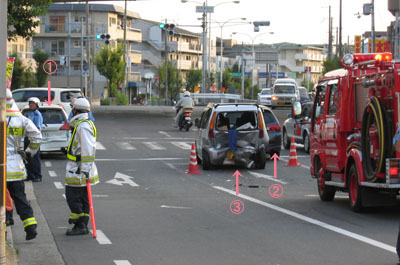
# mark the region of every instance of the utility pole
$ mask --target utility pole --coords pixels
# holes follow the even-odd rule
[[[340,0],[340,4],[339,19],[339,57],[342,57],[343,53],[342,48],[342,0]]]
[[[203,31],[202,35],[203,39],[203,44],[202,69],[202,88],[201,92],[204,93],[206,92],[207,74],[207,18],[205,10],[206,4],[204,1],[203,5],[204,11],[202,17],[202,25]]]
[[[395,31],[394,38],[394,59],[399,59],[399,25],[399,10],[397,9],[395,13],[396,19],[395,24],[395,28],[394,33]],[[400,0],[399,1],[400,3]]]
[[[91,73],[90,60],[90,45],[89,26],[89,7],[88,0],[86,0],[86,41],[86,62],[88,70],[88,74],[89,73]],[[86,87],[85,91],[89,91],[90,78],[94,78],[89,75],[90,76],[85,77],[87,81],[86,82]],[[109,91],[109,96],[111,92],[112,91]],[[86,97],[89,95],[85,95]]]
[[[3,265],[6,263],[6,259],[5,236],[6,231],[5,218],[5,204],[6,182],[6,113],[6,84],[7,54],[7,0],[0,0],[0,46],[0,115],[0,185],[0,264]]]
[[[243,41],[242,44],[242,48],[241,65],[242,74],[241,83],[241,88],[242,100],[244,100],[244,87],[245,81],[244,83],[245,79],[245,67],[244,52]]]
[[[331,7],[329,4],[329,31],[328,44],[329,42],[328,47],[328,58],[331,59],[332,57],[332,22],[331,11]]]
[[[164,31],[165,37],[165,69],[166,67],[165,74],[165,105],[168,105],[168,33],[165,29]],[[167,20],[165,18],[165,24],[167,24]],[[161,32],[163,32],[162,30]]]
[[[70,73],[71,75],[70,68],[70,64],[71,46],[71,12],[68,12],[68,40],[67,38],[68,45],[67,56],[66,60],[67,66],[67,88],[70,88]]]
[[[81,71],[80,78],[80,87],[82,90],[83,86],[83,54],[83,46],[84,42],[83,33],[83,20],[81,15],[80,18],[80,23],[81,37],[80,42],[81,52],[80,67]],[[86,93],[85,91],[85,95],[86,97]]]
[[[374,20],[375,22],[374,15],[375,17],[374,12],[375,14],[374,9],[374,0],[371,0],[371,36],[372,44],[371,49],[372,47],[372,53],[376,52],[375,51],[375,24]]]
[[[128,46],[126,38],[127,32],[127,0],[125,0],[124,19],[124,23],[123,21],[124,27],[124,35],[123,39],[124,47],[124,53],[125,71],[125,76],[123,84],[123,93],[124,91],[126,95],[127,93],[127,88],[128,74],[127,55],[128,50]]]

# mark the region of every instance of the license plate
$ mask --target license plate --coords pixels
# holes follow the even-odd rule
[[[285,102],[278,102],[279,105],[285,105]]]
[[[191,120],[191,117],[185,117],[185,120]]]

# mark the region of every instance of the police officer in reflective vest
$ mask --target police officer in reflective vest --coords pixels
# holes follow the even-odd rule
[[[12,97],[11,91],[7,89],[6,115],[7,119],[7,188],[14,202],[16,210],[24,225],[24,229],[26,233],[26,240],[30,240],[35,238],[37,234],[37,221],[33,215],[33,211],[25,195],[24,179],[26,179],[26,173],[23,158],[27,155],[34,156],[38,149],[39,149],[42,138],[41,133],[31,120],[22,115]],[[21,142],[24,136],[27,136],[29,140],[29,144],[25,151],[22,151]]]
[[[89,178],[91,184],[97,184],[99,180],[97,169],[94,161],[95,157],[97,132],[93,122],[89,120],[88,112],[90,111],[90,105],[86,98],[78,98],[75,102],[73,109],[73,117],[69,122],[72,132],[70,142],[67,151],[67,156],[68,160],[66,167],[65,192],[68,205],[71,211],[69,218],[69,224],[75,224],[73,228],[67,230],[66,235],[81,235],[88,234],[89,208],[88,196],[86,184],[86,179]]]

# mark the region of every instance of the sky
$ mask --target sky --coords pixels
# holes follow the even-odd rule
[[[329,5],[331,5],[334,31],[334,36],[339,25],[339,0],[240,0],[240,4],[226,3],[230,0],[206,0],[208,6],[215,6],[211,19],[220,23],[220,25],[228,20],[241,21],[240,18],[245,18],[249,22],[264,20],[270,20],[270,27],[260,27],[260,32],[254,33],[252,24],[246,23],[233,25],[229,22],[222,28],[223,38],[232,38],[245,43],[269,43],[288,42],[304,44],[319,44],[328,42]],[[163,22],[166,18],[169,23],[174,23],[178,26],[194,32],[201,32],[200,21],[201,14],[195,12],[195,6],[203,4],[203,0],[181,3],[181,0],[142,0],[138,1],[128,1],[128,10],[138,12],[142,18]],[[367,16],[362,15],[362,7],[364,3],[370,3],[371,0],[343,0],[343,15],[342,26],[343,32],[342,39],[346,44],[349,36],[350,43],[354,43],[354,35],[361,35],[366,31],[371,31],[371,15]],[[386,31],[388,25],[396,18],[387,10],[388,0],[375,0],[375,31]],[[220,37],[222,29],[214,22],[212,26],[212,35]],[[112,3],[124,7],[124,1],[111,2]],[[356,17],[359,11],[362,18]],[[231,32],[237,32],[234,36]]]

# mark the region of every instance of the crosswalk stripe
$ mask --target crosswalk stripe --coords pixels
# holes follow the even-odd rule
[[[48,167],[52,167],[52,163],[49,161],[45,161],[45,166]]]
[[[171,142],[172,145],[173,143],[173,145],[178,147],[179,148],[186,150],[190,150],[191,149],[191,145],[187,143],[183,142]]]
[[[64,187],[62,183],[60,182],[54,182],[54,186],[55,185],[57,189],[64,189]]]
[[[129,143],[127,142],[119,142],[115,143],[117,144],[119,148],[126,150],[136,150],[136,148]]]
[[[155,142],[143,142],[143,144],[144,144],[149,148],[153,150],[165,150],[166,148],[162,146]]]
[[[96,142],[96,150],[106,150],[106,149],[100,142]]]
[[[57,177],[57,175],[55,171],[48,171],[48,172],[51,178],[52,177]]]

